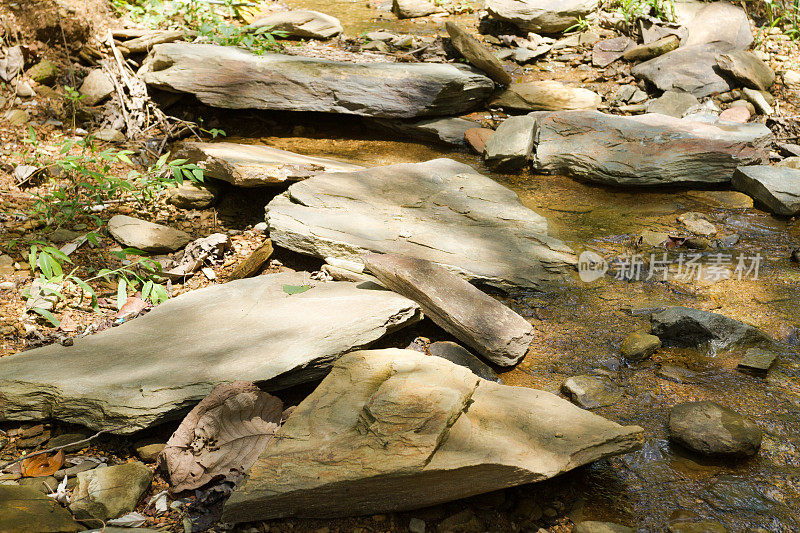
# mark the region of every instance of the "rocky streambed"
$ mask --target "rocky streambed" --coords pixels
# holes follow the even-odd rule
[[[700,6],[677,25],[644,20],[637,43],[627,35],[579,33],[558,39],[527,32],[557,33],[598,8],[590,1],[532,14],[517,2],[486,2],[489,23],[510,22],[522,31],[488,31],[483,44],[455,24],[446,25],[451,44],[472,66],[436,60],[437,5],[395,1],[391,10],[404,20],[433,15],[424,22],[362,20],[364,8],[326,2],[313,4],[343,21],[306,13],[288,21],[273,13],[270,23],[325,38],[349,29],[406,31],[434,52],[424,60],[353,62],[351,56],[254,55],[234,48],[185,42],[155,44],[138,73],[150,88],[185,95],[175,106],[229,132],[226,142],[186,142],[174,148],[206,170],[207,184],[183,186],[169,194],[178,209],[210,212],[215,202],[256,206],[237,215],[236,225],[260,236],[258,248],[219,284],[185,293],[117,327],[0,359],[0,447],[53,445],[71,424],[116,435],[110,445],[128,449],[132,433],[141,462],[159,461],[158,477],[139,461],[71,459],[52,474],[61,486],[46,500],[24,484],[40,479],[10,464],[2,475],[0,530],[19,531],[27,519],[40,531],[77,531],[142,510],[144,524],[171,501],[186,530],[331,531],[793,531],[800,527],[800,315],[798,193],[796,163],[767,96],[776,76],[758,55],[744,51],[753,41],[748,19],[742,10],[721,2]],[[187,232],[118,214],[107,223],[111,238],[158,255],[167,276],[181,284],[198,272],[215,281],[214,266],[230,255],[230,234],[217,232],[194,240]],[[546,78],[550,64],[517,78],[524,66],[562,49],[570,69],[560,81]],[[375,33],[361,44],[386,54],[399,41]],[[594,91],[570,82],[576,71],[598,76]],[[53,437],[40,421],[55,421]],[[472,25],[471,15],[452,18]]]

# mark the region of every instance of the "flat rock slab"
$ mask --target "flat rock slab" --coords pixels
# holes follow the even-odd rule
[[[512,80],[511,76],[504,70],[502,65],[491,50],[479,42],[464,30],[452,22],[445,22],[445,28],[449,35],[452,43],[459,53],[477,68],[484,72],[492,79],[496,82],[502,85],[509,85]]]
[[[752,123],[744,124],[719,121],[713,124],[653,114],[630,117],[614,116],[592,111],[564,111],[537,118],[536,150],[533,159],[534,168],[538,170],[569,175],[590,181],[619,185],[655,186],[676,183],[724,183],[729,182],[737,166],[755,164],[766,161],[772,134],[766,126]]]
[[[598,4],[598,0],[487,0],[484,6],[492,17],[512,23],[524,31],[548,34],[561,32],[596,10]]]
[[[204,175],[224,181],[240,187],[257,187],[272,186],[304,179],[323,171],[346,171],[359,170],[365,167],[329,159],[307,156],[266,146],[224,142],[214,143],[184,142],[175,157],[185,158],[204,169]]]
[[[26,533],[37,532],[60,533],[71,533],[85,530],[85,528],[75,521],[69,511],[37,489],[26,487],[0,484],[0,530],[4,533]]]
[[[323,258],[333,257],[362,263],[361,256],[368,252],[391,253],[428,260],[439,264],[469,279],[499,286],[535,287],[572,269],[577,259],[563,242],[547,235],[547,220],[521,204],[516,194],[466,165],[447,159],[437,159],[422,163],[392,165],[355,172],[323,173],[293,185],[266,205],[266,216],[270,237],[275,244],[298,252]]]
[[[517,83],[512,84],[491,102],[492,106],[515,110],[528,111],[550,111],[596,109],[602,102],[600,95],[588,89],[569,86],[553,80],[545,80],[541,81]]]
[[[288,36],[301,38],[326,40],[343,32],[343,27],[337,18],[317,11],[309,10],[293,10],[271,13],[252,22],[251,26],[255,28],[269,27],[271,31],[278,31],[285,32]]]
[[[475,350],[488,361],[501,366],[510,366],[516,364],[525,356],[533,339],[533,327],[520,315],[455,274],[429,261],[390,254],[370,254],[364,258],[367,269],[386,287],[418,303],[426,316],[439,326]]]
[[[115,215],[108,221],[108,231],[116,240],[125,246],[139,249],[148,252],[170,252],[182,248],[192,241],[192,237],[185,232],[171,227],[123,215]]]
[[[409,350],[388,349],[353,353],[338,360],[329,376],[296,408],[250,471],[248,481],[234,492],[224,507],[223,522],[242,522],[293,516],[321,518],[389,512],[420,508],[521,484],[544,480],[601,458],[626,453],[641,447],[642,429],[634,425],[624,427],[575,406],[551,393],[527,388],[507,386],[478,378],[468,370],[446,360]]]
[[[141,69],[141,74],[148,85],[165,90],[194,94],[202,103],[219,108],[328,112],[387,118],[406,118],[426,116],[459,115],[472,110],[489,97],[494,87],[492,80],[469,67],[450,64],[418,63],[353,63],[268,53],[258,56],[235,47],[205,44],[172,43],[156,46]]]
[[[732,183],[733,187],[747,194],[764,205],[773,213],[785,216],[794,216],[800,213],[800,170],[791,168],[763,165],[737,167],[733,176]]]
[[[272,390],[320,378],[341,354],[366,346],[386,334],[421,319],[417,303],[385,290],[371,290],[350,282],[315,283],[304,273],[282,273],[235,281],[183,294],[162,304],[141,317],[94,335],[76,339],[73,346],[51,345],[0,359],[0,421],[56,419],[98,429],[120,428],[115,433],[129,433],[179,417],[206,396],[216,385],[241,379],[262,383]],[[285,286],[298,287],[314,285],[300,294],[287,294]]]
[[[727,78],[722,76],[716,60],[718,55],[733,50],[732,46],[726,43],[712,43],[681,47],[650,60],[638,64],[631,69],[631,74],[638,78],[643,78],[663,91],[674,91],[687,92],[699,98],[731,90],[735,85]]]
[[[749,348],[738,363],[737,368],[742,371],[763,374],[767,373],[777,359],[778,355],[774,351],[757,348]]]
[[[688,347],[698,346],[708,343],[719,349],[725,349],[735,345],[745,345],[768,341],[768,336],[753,326],[720,314],[701,310],[682,307],[671,307],[658,313],[653,314],[651,318],[651,333],[659,337],[666,345]]]

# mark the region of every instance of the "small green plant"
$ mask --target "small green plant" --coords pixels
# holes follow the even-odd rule
[[[580,33],[584,32],[588,30],[590,26],[589,22],[583,17],[578,17],[576,23],[566,29],[565,29],[563,33]]]
[[[85,98],[86,95],[82,95],[79,91],[70,86],[66,85],[64,86],[65,92],[65,97],[69,103],[71,117],[71,121],[72,131],[76,130],[75,129],[76,123],[76,117],[79,105],[79,101]]]
[[[767,25],[766,32],[775,27],[782,27],[784,34],[796,41],[800,36],[800,0],[763,0],[764,7],[766,12]],[[763,39],[762,28],[759,31],[755,41],[759,42]]]
[[[86,279],[82,279],[76,275],[78,267],[74,267],[66,273],[66,265],[73,265],[72,260],[60,250],[40,241],[34,241],[30,249],[28,261],[37,276],[38,294],[32,294],[29,289],[22,293],[30,305],[30,311],[40,315],[55,327],[60,325],[58,318],[44,305],[50,295],[63,300],[65,290],[75,290],[80,292],[79,306],[88,296],[92,310],[99,311],[96,292],[88,283],[102,279],[117,281],[116,303],[117,309],[121,309],[128,297],[128,289],[141,288],[141,299],[149,301],[156,305],[168,299],[168,293],[166,287],[160,283],[161,265],[155,261],[146,257],[141,257],[136,261],[115,269],[100,269],[97,274]],[[143,256],[144,252],[133,248],[111,252],[124,262],[129,254]],[[97,236],[91,232],[86,238],[97,243]]]
[[[130,158],[132,151],[112,148],[99,149],[91,136],[79,139],[68,138],[59,142],[60,152],[56,158],[42,150],[34,132],[30,128],[28,138],[22,141],[31,147],[20,155],[27,164],[58,169],[61,179],[51,179],[45,192],[34,193],[35,200],[31,214],[50,226],[59,227],[82,213],[94,219],[99,225],[101,221],[92,211],[93,207],[126,200],[134,200],[143,208],[163,189],[181,184],[184,179],[199,182],[203,181],[203,169],[185,159],[168,160],[169,153],[163,155],[153,164],[140,171]],[[131,167],[124,177],[116,175],[115,170],[119,165]]]
[[[675,9],[674,0],[618,0],[616,4],[617,11],[623,15],[625,22],[629,24],[634,22],[638,18],[644,16],[651,16],[669,22],[675,21]]]

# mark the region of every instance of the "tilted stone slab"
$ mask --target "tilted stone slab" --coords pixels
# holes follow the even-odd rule
[[[258,187],[278,185],[290,181],[298,181],[323,171],[340,171],[359,170],[365,167],[324,158],[307,156],[266,146],[223,142],[218,143],[184,142],[176,154],[177,158],[185,158],[203,168],[206,176],[225,181],[240,187]]]
[[[506,386],[479,378],[470,371],[448,361],[409,350],[389,349],[350,353],[338,361],[328,377],[294,411],[250,471],[249,480],[234,492],[224,507],[223,522],[241,522],[292,516],[320,518],[379,513],[415,509],[518,485],[544,480],[599,459],[640,449],[643,430],[637,426],[622,426],[582,409],[550,393],[534,389]]]
[[[417,302],[422,308],[425,315],[446,331],[473,348],[487,360],[501,366],[510,366],[516,364],[525,356],[533,339],[533,327],[523,317],[458,276],[439,266],[428,261],[389,254],[370,254],[364,258],[367,268],[384,286]]]
[[[574,268],[575,256],[563,242],[547,235],[547,220],[522,205],[513,191],[474,171],[470,166],[447,159],[437,159],[428,162],[377,167],[357,172],[323,173],[292,185],[287,192],[274,198],[266,207],[266,218],[271,239],[279,246],[321,258],[334,257],[361,262],[361,256],[367,252],[394,253],[435,262],[468,279],[499,286],[535,287]]]
[[[766,161],[772,134],[765,125],[752,123],[745,124],[723,121],[708,123],[654,114],[631,117],[614,116],[592,111],[565,111],[537,117],[536,152],[533,158],[534,168],[542,171],[565,174],[590,181],[616,185],[656,186],[677,183],[726,183],[730,181],[737,166],[756,164]]]
[[[210,106],[233,109],[257,109],[338,113],[389,118],[458,115],[472,110],[490,96],[494,87],[492,80],[469,67],[452,64],[418,63],[353,63],[268,53],[259,56],[235,47],[204,44],[172,43],[155,47],[139,72],[148,85],[164,90],[194,94],[200,101]]]
[[[731,183],[735,189],[746,193],[763,204],[773,213],[784,216],[795,216],[800,214],[800,170],[786,167],[775,167],[764,165],[740,166],[735,172]]]
[[[316,283],[303,273],[282,273],[235,281],[189,292],[163,303],[144,316],[91,336],[75,339],[73,346],[52,345],[0,358],[0,421],[56,419],[100,430],[118,428],[115,433],[128,433],[179,417],[208,394],[216,385],[241,379],[265,384],[272,390],[321,378],[339,356],[351,350],[363,348],[384,335],[420,319],[419,306],[405,297],[383,290],[372,290],[346,282]],[[315,285],[303,293],[288,295],[283,286]]]

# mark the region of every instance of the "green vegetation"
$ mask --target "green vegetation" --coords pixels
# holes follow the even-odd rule
[[[800,38],[800,0],[763,0],[763,5],[765,13],[766,23],[765,27],[760,28],[756,37],[757,42],[761,40],[764,32],[776,27],[782,28],[784,34],[795,40]]]
[[[184,159],[169,160],[169,152],[140,171],[131,159],[133,151],[110,148],[101,149],[91,137],[78,139],[66,138],[55,144],[60,148],[58,154],[52,155],[43,149],[31,127],[27,138],[22,141],[29,147],[20,155],[25,163],[43,169],[37,176],[48,176],[45,191],[34,194],[35,199],[27,216],[38,221],[46,228],[56,229],[81,217],[88,217],[97,229],[85,235],[88,241],[97,245],[97,232],[105,222],[94,212],[112,203],[133,202],[145,209],[163,189],[180,184],[186,179],[201,183],[204,177],[202,169]],[[65,297],[61,290],[79,291],[83,302],[84,296],[90,296],[92,308],[97,309],[96,295],[89,282],[107,279],[117,284],[118,308],[124,304],[129,290],[141,290],[143,299],[157,304],[167,298],[167,290],[161,283],[160,264],[143,256],[134,262],[116,269],[87,270],[90,277],[80,277],[67,254],[40,241],[31,241],[30,245],[29,262],[38,279],[43,295],[25,295],[29,300],[40,301],[42,296],[54,295],[60,299]],[[57,326],[59,321],[46,309],[35,305],[30,309]],[[125,263],[128,255],[142,255],[141,251],[129,248],[113,253]],[[215,130],[213,134],[225,134],[220,130]]]
[[[258,54],[279,49],[280,45],[275,38],[286,38],[285,32],[273,31],[270,27],[254,28],[236,23],[237,19],[241,21],[249,20],[258,9],[258,5],[246,2],[234,2],[233,0],[209,1],[163,2],[159,0],[112,0],[113,7],[121,14],[127,15],[133,20],[154,28],[165,27],[184,30],[188,32],[195,32],[197,42],[208,42],[228,46],[237,46]]]
[[[675,6],[673,0],[617,0],[615,9],[623,15],[626,23],[631,23],[641,16],[652,16],[659,19],[670,22],[675,20]]]

